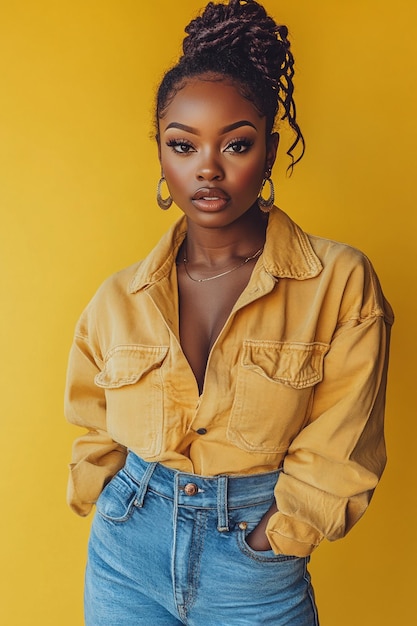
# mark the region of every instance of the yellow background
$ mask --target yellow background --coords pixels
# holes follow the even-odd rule
[[[89,520],[78,518],[66,508],[65,490],[71,442],[78,432],[63,421],[62,400],[67,356],[76,319],[101,281],[112,272],[143,257],[179,213],[174,208],[165,215],[155,206],[154,191],[159,172],[155,146],[151,138],[154,91],[162,72],[177,57],[183,26],[203,3],[198,0],[144,2],[137,0],[25,0],[3,3],[0,12],[0,296],[1,516],[0,623],[7,625],[77,626],[82,624],[82,584]],[[393,339],[387,418],[389,465],[367,515],[343,542],[322,544],[311,564],[323,626],[410,625],[415,623],[416,500],[416,349],[417,290],[416,219],[417,3],[413,0],[384,1],[380,0],[266,0],[266,8],[290,27],[297,64],[296,91],[299,116],[309,151],[291,179],[286,178],[284,153],[274,174],[279,204],[309,231],[356,245],[370,255],[397,316]]]

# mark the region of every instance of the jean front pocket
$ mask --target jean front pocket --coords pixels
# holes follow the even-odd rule
[[[245,340],[243,345],[243,349],[237,377],[235,397],[230,416],[227,433],[228,440],[237,446],[248,451],[270,453],[284,452],[293,438],[299,433],[307,418],[313,392],[314,385],[322,380],[324,357],[329,348],[328,344]]]
[[[250,559],[259,563],[263,563],[270,562],[274,563],[278,562],[293,561],[298,559],[298,557],[291,555],[275,554],[272,549],[260,551],[254,549],[247,543],[247,538],[251,531],[255,528],[257,524],[253,524],[242,522],[237,526],[237,541],[239,549],[244,555]]]
[[[95,381],[97,386],[104,388],[106,397],[107,427],[108,432],[113,439],[135,451],[139,455],[153,456],[160,452],[162,444],[163,422],[163,386],[161,370],[163,363],[168,352],[168,346],[123,345],[115,347],[107,354],[103,370],[96,376]]]
[[[138,487],[125,473],[122,469],[106,486],[100,495],[96,503],[96,509],[100,516],[112,522],[124,522],[128,520],[137,505],[137,497]]]

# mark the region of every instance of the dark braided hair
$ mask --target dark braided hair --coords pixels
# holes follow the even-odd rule
[[[267,137],[272,133],[278,112],[280,120],[286,120],[296,136],[294,141],[287,152],[291,159],[290,172],[304,154],[305,142],[296,118],[296,110],[293,94],[294,59],[290,49],[287,26],[278,25],[255,0],[229,0],[228,4],[217,4],[209,2],[200,16],[192,20],[184,30],[187,34],[183,41],[183,54],[176,65],[165,74],[157,92],[156,111],[156,128],[166,109],[178,91],[184,87],[188,79],[205,74],[206,80],[221,80],[225,77],[229,78],[243,95],[252,102],[259,114],[266,117],[266,127]],[[301,154],[295,159],[293,152],[299,143],[301,147]]]

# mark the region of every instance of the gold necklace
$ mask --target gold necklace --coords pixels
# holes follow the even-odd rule
[[[189,279],[193,280],[192,281],[200,283],[210,281],[219,278],[228,274],[235,271],[250,261],[255,259],[259,257],[263,250],[263,246],[252,255],[245,258],[242,262],[228,270],[224,271],[217,275],[206,278],[201,278],[199,279],[192,277],[187,267],[188,261],[187,254],[187,250],[185,247],[185,253],[183,259],[183,263],[185,272]]]

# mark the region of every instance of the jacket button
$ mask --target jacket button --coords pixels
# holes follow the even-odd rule
[[[207,433],[207,429],[204,428],[200,428],[196,430],[196,433],[200,435],[203,435]]]
[[[184,491],[187,496],[193,496],[197,494],[198,492],[198,488],[196,484],[192,483],[185,484]]]

